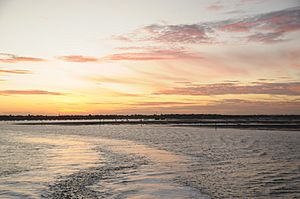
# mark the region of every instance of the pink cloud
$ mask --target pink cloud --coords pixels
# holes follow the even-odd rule
[[[212,4],[207,7],[207,10],[214,11],[218,11],[224,8],[222,7],[224,6],[220,5],[220,2],[216,2]]]
[[[212,41],[207,37],[206,32],[206,27],[201,24],[192,24],[170,25],[162,25],[152,24],[154,25],[149,25],[137,30],[130,34],[126,35],[114,36],[118,40],[120,40],[119,38],[123,38],[122,40],[129,41],[148,41],[164,43],[199,43],[197,44],[206,43],[211,43]]]
[[[45,59],[32,57],[23,57],[11,54],[4,53],[0,53],[0,62],[12,63],[21,62],[39,62],[46,61]]]
[[[257,33],[253,34],[249,36],[248,37],[248,41],[254,42],[271,43],[275,43],[281,41],[283,41],[283,39],[281,39],[282,35],[281,33]]]
[[[256,25],[256,22],[234,22],[236,23],[226,24],[220,27],[220,30],[224,31],[237,32],[247,32],[253,27]]]
[[[93,57],[89,57],[78,55],[72,55],[68,56],[63,56],[59,57],[59,59],[69,62],[77,62],[81,63],[88,62],[97,62],[98,60],[98,59]]]
[[[300,7],[296,7],[294,8],[272,12],[251,17],[247,17],[240,20],[231,20],[219,23],[221,31],[234,32],[249,32],[248,41],[262,42],[267,43],[272,43],[282,41],[285,34],[291,32],[300,30]]]
[[[200,25],[193,24],[191,25],[167,25],[163,26],[157,25],[152,25],[144,27],[144,31],[145,31],[151,34],[151,38],[149,39],[159,42],[169,42],[190,43],[207,43],[211,42],[207,36],[206,34],[205,27],[200,26]]]
[[[121,35],[117,36],[112,36],[112,39],[121,41],[130,42],[132,41],[129,37]]]
[[[136,52],[126,52],[113,54],[102,58],[102,60],[119,61],[124,61],[128,60],[135,61],[141,61],[160,60],[180,59],[198,59],[202,58],[199,55],[181,50],[152,50],[154,51]]]
[[[269,114],[300,114],[300,101],[264,101],[254,100],[256,101],[237,99],[227,99],[223,100],[217,100],[212,102],[208,104],[202,105],[196,103],[194,104],[188,104],[164,106],[139,106],[133,105],[126,109],[119,111],[121,113],[142,113],[148,114],[165,113],[163,114],[172,113],[178,113],[180,114],[185,113],[189,114],[193,113],[206,114]]]
[[[201,57],[196,53],[189,52],[185,49],[181,48],[166,49],[157,47],[138,47],[134,46],[132,47],[124,47],[118,48],[116,48],[122,52],[107,55],[103,57],[97,58],[78,55],[62,56],[58,58],[62,60],[69,62],[76,62],[80,63],[91,62],[95,62],[118,61],[140,61],[159,60],[182,59],[200,59]]]
[[[277,11],[239,18],[234,18],[226,20],[209,22],[202,22],[191,24],[162,24],[160,25],[156,24],[148,25],[126,35],[115,36],[115,38],[123,41],[152,42],[162,43],[197,44],[207,44],[222,43],[227,41],[223,41],[217,36],[223,33],[221,32],[227,32],[230,34],[237,34],[241,33],[240,40],[256,42],[274,43],[275,42],[283,41],[287,33],[300,30],[300,7],[286,9]],[[220,9],[219,3],[211,5],[210,9]]]
[[[161,90],[153,94],[160,95],[197,95],[201,96],[210,95],[215,95],[238,94],[260,94],[281,95],[300,96],[300,82],[280,83],[272,83],[260,82],[250,85],[243,85],[235,83],[221,83],[213,84],[191,85],[183,87],[176,87],[171,89]]]

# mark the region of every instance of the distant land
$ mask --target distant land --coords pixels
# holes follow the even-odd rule
[[[274,120],[277,121],[281,121],[300,120],[300,115],[233,115],[211,114],[159,114],[145,115],[141,114],[121,115],[94,115],[90,114],[86,115],[55,115],[57,116],[51,115],[33,115],[30,114],[26,115],[0,115],[0,121],[6,121],[39,120],[124,120],[128,119],[133,120],[131,119],[150,120],[162,120],[187,119],[210,120],[231,120],[264,121],[270,121]]]
[[[131,125],[163,125],[182,126],[199,127],[222,128],[258,129],[275,130],[293,130],[300,131],[300,115],[230,115],[208,114],[177,114],[143,115],[139,114],[129,115],[90,115],[61,115],[57,116],[39,115],[0,115],[0,121],[14,121],[15,124],[20,125],[78,125],[118,125],[122,124]]]

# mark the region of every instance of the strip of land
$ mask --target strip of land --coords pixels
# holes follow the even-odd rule
[[[300,130],[300,115],[229,115],[207,114],[178,114],[142,115],[138,114],[130,115],[62,115],[55,116],[41,115],[32,115],[0,115],[0,121],[12,121],[18,125],[91,125],[161,125],[182,126],[199,127],[222,128],[258,129],[283,130]]]
[[[41,121],[48,120],[157,120],[161,121],[170,120],[190,120],[213,121],[234,121],[251,122],[270,121],[268,122],[275,121],[280,121],[287,122],[296,121],[300,121],[300,115],[231,115],[209,114],[163,114],[143,115],[139,114],[125,115],[90,115],[92,114],[86,115],[33,115],[30,114],[26,115],[0,115],[0,121],[30,121],[43,120]]]
[[[260,129],[281,130],[300,130],[300,121],[261,121],[255,120],[249,121],[236,121],[232,120],[228,121],[222,120],[209,121],[197,120],[103,120],[87,121],[73,120],[71,121],[33,121],[17,122],[14,124],[21,125],[73,125],[71,126],[78,125],[161,125],[182,126],[199,127],[222,128],[229,128],[252,129]]]

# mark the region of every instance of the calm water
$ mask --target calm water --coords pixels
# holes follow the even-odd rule
[[[292,131],[277,131],[199,128],[187,127],[120,125],[94,126],[18,126],[1,122],[0,127],[0,198],[165,198],[300,198],[300,132]]]

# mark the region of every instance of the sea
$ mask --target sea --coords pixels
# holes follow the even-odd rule
[[[146,199],[161,198],[165,199],[218,198],[252,198],[256,199],[275,198],[300,198],[300,131],[216,128],[185,126],[157,125],[44,125],[16,125],[12,122],[0,122],[0,199],[25,198],[31,199],[42,198],[111,198]]]

